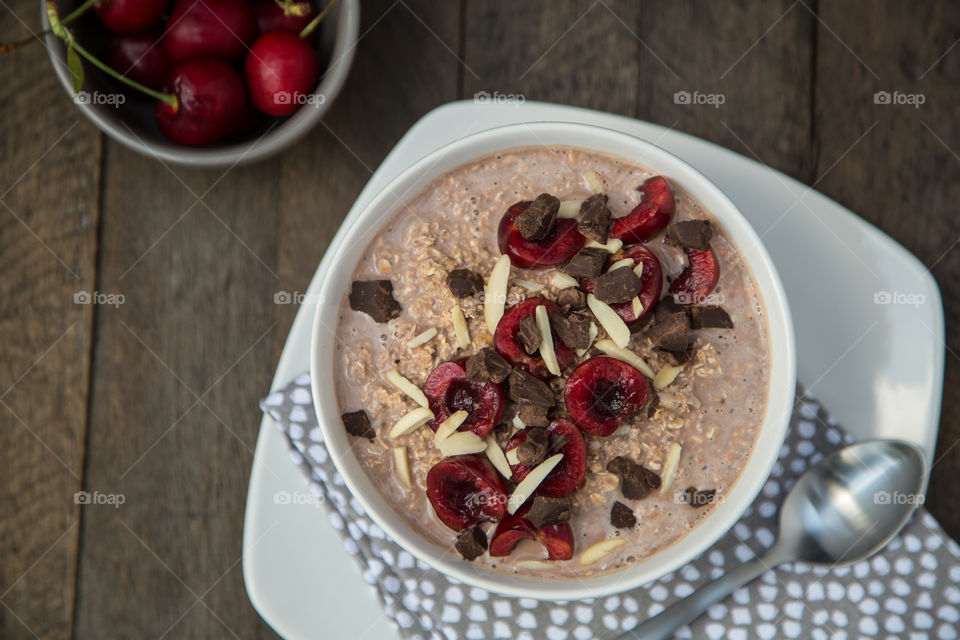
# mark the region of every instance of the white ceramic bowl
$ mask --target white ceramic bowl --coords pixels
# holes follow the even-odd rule
[[[599,597],[643,585],[688,563],[706,550],[733,526],[759,493],[774,464],[784,440],[794,400],[796,366],[793,329],[784,291],[772,262],[756,233],[729,199],[693,167],[651,143],[612,130],[574,123],[544,122],[500,127],[477,133],[451,143],[421,159],[398,176],[362,210],[352,210],[322,259],[320,294],[325,303],[318,305],[312,332],[311,365],[313,399],[328,450],[351,492],[383,530],[418,558],[443,573],[465,583],[505,595],[546,600],[571,600]],[[590,578],[564,579],[541,579],[501,574],[473,565],[422,537],[395,512],[357,462],[339,416],[334,384],[333,354],[338,312],[361,252],[405,199],[410,199],[438,175],[481,156],[511,148],[540,145],[561,145],[588,149],[620,157],[655,170],[685,190],[720,222],[728,238],[737,246],[755,276],[767,314],[771,370],[767,411],[756,446],[742,475],[725,499],[703,523],[668,549],[622,571]]]

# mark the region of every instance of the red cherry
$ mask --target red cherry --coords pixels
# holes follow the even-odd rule
[[[550,433],[568,437],[568,441],[561,451],[552,451],[548,454],[563,453],[564,457],[545,478],[534,494],[552,498],[561,498],[573,493],[584,479],[586,468],[586,446],[582,434],[576,426],[568,420],[560,419],[552,422],[547,428]],[[513,435],[504,449],[508,452],[524,443],[527,439],[530,429],[524,429]],[[530,469],[520,462],[511,466],[514,478],[517,482],[521,482],[529,473]]]
[[[106,56],[108,65],[126,77],[155,90],[162,88],[171,65],[159,44],[160,31],[151,31],[146,33],[115,35],[112,39]]]
[[[491,539],[489,546],[489,555],[495,557],[509,555],[520,541],[524,539],[534,539],[544,545],[548,553],[548,559],[552,561],[559,561],[572,559],[574,551],[574,540],[572,528],[568,521],[544,527],[538,530],[524,517],[531,506],[527,504],[512,515],[506,515],[498,524]]]
[[[101,20],[111,31],[119,33],[131,33],[145,30],[159,23],[169,4],[169,0],[101,0],[94,4],[93,8]]]
[[[530,206],[531,201],[521,201],[509,207],[501,219],[498,230],[498,243],[501,253],[508,255],[513,265],[520,268],[541,268],[559,265],[567,262],[582,248],[586,241],[585,237],[578,231],[578,222],[572,219],[558,219],[551,232],[545,239],[536,242],[525,239],[517,228],[515,222],[516,218]]]
[[[164,87],[164,92],[174,94],[179,102],[176,108],[164,101],[157,102],[156,118],[161,131],[174,142],[190,146],[209,144],[221,139],[235,130],[243,114],[246,98],[242,80],[229,64],[220,60],[209,58],[199,58],[178,64],[171,70]]]
[[[427,496],[440,520],[451,529],[458,531],[482,522],[500,520],[506,513],[507,499],[505,486],[498,472],[485,458],[475,455],[462,455],[444,458],[430,469],[427,475]]]
[[[240,0],[176,0],[166,26],[163,42],[164,49],[169,59],[175,63],[191,58],[206,56],[221,58],[230,61],[239,60],[247,51],[256,34],[256,22],[248,5]]]
[[[494,335],[494,349],[514,367],[520,367],[543,380],[552,376],[540,355],[529,355],[523,349],[517,339],[520,321],[525,317],[534,314],[537,306],[544,305],[548,312],[557,311],[558,307],[555,302],[541,297],[531,297],[507,309],[497,326]],[[555,352],[560,370],[564,371],[573,361],[573,351],[559,339],[556,333],[552,332]]]
[[[661,297],[663,282],[661,265],[655,254],[648,248],[640,243],[626,249],[616,258],[611,257],[608,263],[608,267],[617,260],[625,258],[633,258],[635,263],[643,262],[643,269],[640,277],[643,287],[638,295],[643,309],[639,315],[634,314],[632,302],[610,304],[611,308],[628,324],[632,324],[648,315],[654,308]],[[593,279],[585,278],[581,280],[581,287],[585,293],[592,293],[594,288]]]
[[[627,215],[614,220],[610,230],[610,237],[622,239],[624,243],[645,242],[652,238],[666,228],[675,210],[675,199],[668,183],[662,176],[655,176],[645,181],[638,189],[643,195],[640,203]]]
[[[278,31],[261,35],[254,43],[244,62],[244,73],[252,103],[261,111],[269,115],[280,117],[292,114],[303,104],[302,100],[314,92],[320,72],[320,67],[316,52],[305,42],[296,36],[286,32]]]
[[[274,0],[262,0],[250,4],[260,34],[276,31],[281,31],[297,35],[303,30],[316,15],[314,8],[309,2],[292,2],[283,6]],[[316,31],[313,31],[307,39],[315,38]]]
[[[648,395],[648,384],[642,374],[629,364],[610,357],[594,357],[583,362],[575,368],[567,380],[564,392],[565,404],[571,419],[581,430],[591,435],[606,436],[614,432],[623,420],[635,414],[645,405]]]
[[[503,407],[503,392],[500,385],[492,382],[483,383],[473,382],[467,379],[464,359],[444,363],[435,368],[428,377],[424,386],[424,392],[435,417],[427,424],[435,431],[441,423],[456,411],[463,410],[468,411],[468,417],[458,430],[463,431],[470,430],[480,437],[486,436],[499,422]]]
[[[688,259],[688,265],[677,279],[672,282],[669,290],[678,304],[691,305],[703,302],[716,286],[719,279],[719,263],[717,257],[712,248],[708,246],[707,250],[684,249]]]

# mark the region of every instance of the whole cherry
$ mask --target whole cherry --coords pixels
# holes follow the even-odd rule
[[[283,31],[275,31],[261,35],[254,43],[246,57],[244,64],[244,73],[251,100],[259,110],[269,115],[280,117],[290,115],[300,107],[308,96],[312,96],[319,76],[320,66],[316,53],[312,47],[296,35]]]
[[[169,17],[163,39],[163,47],[169,59],[175,63],[192,58],[209,56],[231,61],[240,59],[246,52],[256,33],[256,21],[250,8],[246,3],[239,0],[177,0]]]
[[[300,0],[259,0],[251,5],[257,24],[259,34],[277,31],[281,31],[298,35],[310,24],[316,13],[311,3]],[[311,42],[315,39],[315,34],[311,33],[307,40]]]
[[[171,70],[164,87],[165,92],[175,97],[175,105],[167,101],[158,102],[156,113],[157,122],[162,132],[173,141],[183,145],[194,146],[209,144],[223,138],[235,130],[243,114],[246,98],[242,80],[229,64],[221,60],[210,58],[197,58],[178,64]]]
[[[170,0],[101,0],[93,5],[94,10],[104,24],[112,31],[119,33],[130,33],[139,32],[151,28],[159,23],[167,8]]]
[[[134,34],[117,34],[112,38],[106,56],[108,64],[126,77],[155,90],[161,90],[171,65],[159,43],[161,34],[158,30]]]

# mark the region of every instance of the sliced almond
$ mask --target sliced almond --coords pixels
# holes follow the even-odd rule
[[[629,350],[620,347],[611,340],[607,339],[597,341],[594,345],[604,353],[609,356],[626,362],[638,370],[647,377],[653,379],[656,375],[650,366],[637,354]]]
[[[630,258],[624,258],[613,263],[607,270],[609,272],[619,268],[626,267],[633,267],[635,263],[634,259]]]
[[[397,438],[411,433],[422,426],[434,417],[433,412],[426,408],[422,407],[418,407],[401,417],[390,431],[389,438]]]
[[[514,563],[514,567],[527,570],[546,570],[555,568],[555,563],[548,562],[537,560],[527,560]]]
[[[643,310],[643,306],[639,298],[639,296],[635,296],[632,301],[632,309],[634,317],[639,317]]]
[[[605,250],[609,253],[614,254],[622,248],[623,244],[623,240],[616,238],[609,238],[607,244],[602,244],[593,240],[587,242],[585,246],[589,248],[601,248]]]
[[[587,548],[581,555],[578,563],[585,566],[596,562],[605,557],[617,548],[624,546],[628,542],[623,538],[611,538],[596,543]]]
[[[505,478],[510,479],[512,476],[512,471],[509,463],[502,449],[497,443],[495,438],[491,435],[487,435],[485,439],[486,444],[486,448],[485,452],[487,457],[494,466]]]
[[[574,277],[562,272],[557,272],[552,279],[552,285],[558,289],[564,289],[578,286],[578,282]]]
[[[526,280],[519,279],[515,279],[514,282],[516,284],[531,292],[537,292],[543,290],[546,286],[544,284]]]
[[[589,168],[584,174],[585,179],[594,193],[604,193],[606,190],[601,179],[595,171]]]
[[[506,297],[511,265],[509,257],[502,254],[494,266],[486,285],[484,300],[484,316],[487,327],[492,336],[495,331],[497,325],[503,314],[506,301]]]
[[[629,328],[616,312],[607,304],[599,300],[592,294],[587,294],[586,298],[587,304],[599,323],[604,329],[616,345],[622,348],[628,346],[631,336]]]
[[[437,335],[438,331],[434,326],[417,335],[407,342],[406,346],[411,349],[423,345]]]
[[[508,513],[512,515],[521,507],[553,469],[564,457],[562,453],[558,453],[548,458],[532,469],[529,473],[517,486],[508,499]]]
[[[535,320],[540,333],[541,340],[539,349],[540,353],[549,372],[554,375],[559,376],[561,373],[553,342],[552,333],[546,308],[544,305],[538,305],[535,311]]]
[[[429,407],[428,401],[422,390],[405,377],[396,369],[391,369],[384,375],[385,379],[397,389],[415,401],[422,407]]]
[[[452,309],[452,321],[459,348],[464,349],[470,346],[471,340],[467,322],[461,307],[457,304]]]
[[[519,463],[518,454],[518,447],[514,447],[516,448],[510,450],[505,453],[505,457],[510,465],[515,465]]]
[[[661,494],[665,494],[671,487],[675,479],[678,468],[682,449],[680,444],[675,442],[671,444],[664,462],[663,473],[663,478],[660,491]]]
[[[642,277],[643,271],[643,263],[642,261],[637,263],[636,264],[633,268],[634,273],[639,277]]]
[[[654,388],[659,391],[670,385],[676,379],[680,372],[684,369],[684,365],[664,365],[659,370],[653,380]]]
[[[580,208],[582,204],[583,200],[567,200],[565,201],[561,201],[557,215],[560,218],[576,218],[579,214]]]
[[[441,441],[438,446],[442,455],[446,457],[450,456],[471,454],[484,452],[487,446],[486,442],[470,431],[464,431],[455,433]]]
[[[467,411],[463,410],[459,410],[451,415],[445,420],[438,425],[434,439],[436,446],[441,441],[453,434],[463,423],[469,415]]]
[[[409,488],[413,488],[413,483],[409,467],[406,447],[400,446],[393,448],[395,466],[397,473],[404,485]]]
[[[596,323],[592,322],[590,324],[588,335],[590,344],[585,348],[576,350],[577,357],[582,357],[590,348],[593,344],[599,334],[599,330]]]
[[[515,415],[512,421],[515,428],[519,429],[523,429],[525,426],[521,420],[520,421],[519,415]]]

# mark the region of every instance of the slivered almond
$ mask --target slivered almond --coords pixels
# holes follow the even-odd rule
[[[390,431],[389,437],[396,438],[411,433],[422,426],[434,417],[433,412],[426,408],[422,407],[418,407],[401,417]]]
[[[525,426],[521,420],[520,421],[519,415],[515,415],[512,421],[515,428],[519,429],[523,429]]]
[[[580,208],[582,204],[583,200],[567,200],[565,201],[561,201],[557,215],[560,218],[576,218],[579,214]]]
[[[485,452],[487,457],[494,466],[504,477],[508,479],[512,478],[512,471],[509,463],[502,449],[497,443],[495,438],[491,435],[487,435],[485,439],[486,444],[486,448]]]
[[[642,277],[643,269],[643,263],[642,261],[637,263],[636,264],[633,268],[634,273],[639,277]]]
[[[510,465],[514,465],[519,463],[517,447],[506,452],[505,457]]]
[[[680,372],[684,369],[684,365],[664,365],[657,373],[653,381],[655,389],[659,391],[670,385],[676,379]]]
[[[541,340],[539,349],[540,353],[549,372],[558,377],[561,373],[555,350],[547,311],[545,305],[540,305],[536,307],[535,314],[536,323],[539,330]]]
[[[391,369],[383,377],[398,390],[405,394],[416,402],[422,407],[428,408],[429,404],[425,395],[422,390],[405,377],[396,369]]]
[[[626,347],[630,340],[630,332],[629,328],[616,312],[607,304],[599,300],[592,294],[587,294],[586,298],[587,304],[599,323],[618,347]]]
[[[452,414],[445,420],[438,425],[434,439],[435,445],[439,446],[439,442],[445,439],[454,433],[463,423],[469,415],[467,411],[463,410],[459,410]]]
[[[540,291],[546,287],[544,284],[526,280],[519,279],[515,279],[514,282],[516,284],[531,292],[536,292]]]
[[[461,307],[457,304],[452,309],[452,321],[459,348],[464,349],[470,346],[471,340],[467,322]]]
[[[409,467],[406,447],[402,446],[393,448],[394,459],[396,471],[404,485],[409,488],[413,488],[413,483]]]
[[[508,499],[508,513],[512,515],[521,507],[553,469],[564,457],[562,453],[558,453],[548,458],[534,468],[529,473],[517,486]]]
[[[415,348],[424,344],[437,335],[438,331],[435,327],[431,327],[409,340],[406,345],[409,348]]]
[[[462,455],[480,453],[486,450],[487,444],[473,432],[469,431],[455,433],[446,438],[439,443],[438,447],[442,455],[446,457],[457,455]]]
[[[581,555],[578,563],[585,566],[596,562],[600,560],[616,549],[625,545],[628,542],[623,538],[611,538],[596,543],[587,548]]]
[[[622,248],[623,244],[623,240],[616,238],[609,238],[607,244],[602,244],[593,240],[587,242],[585,246],[589,248],[601,248],[605,250],[609,253],[614,254]]]
[[[487,327],[492,336],[495,331],[497,325],[503,314],[506,301],[506,297],[511,265],[509,257],[502,254],[494,266],[486,285],[484,300],[484,316]]]
[[[634,259],[630,258],[624,258],[613,263],[607,270],[609,272],[619,268],[626,267],[633,267],[635,263]]]
[[[639,317],[643,310],[643,306],[639,298],[639,296],[635,296],[632,301],[632,309],[634,317]]]
[[[552,279],[552,285],[558,289],[563,289],[578,286],[578,282],[574,277],[562,272],[557,272]]]
[[[524,561],[519,561],[513,564],[516,568],[530,570],[546,570],[554,568],[556,564],[538,560],[526,560]]]
[[[595,322],[591,322],[588,333],[589,340],[590,344],[585,348],[576,350],[577,357],[582,357],[589,349],[593,344],[599,334],[599,330]]]
[[[584,174],[585,179],[594,193],[602,193],[606,190],[601,179],[593,169],[589,169]]]
[[[595,346],[608,356],[621,360],[628,363],[649,378],[653,379],[656,375],[652,369],[640,356],[629,350],[620,347],[611,340],[607,339],[596,341]]]
[[[671,444],[664,462],[663,473],[663,478],[660,493],[664,494],[669,490],[673,483],[679,466],[679,462],[682,450],[680,444],[675,442]]]

